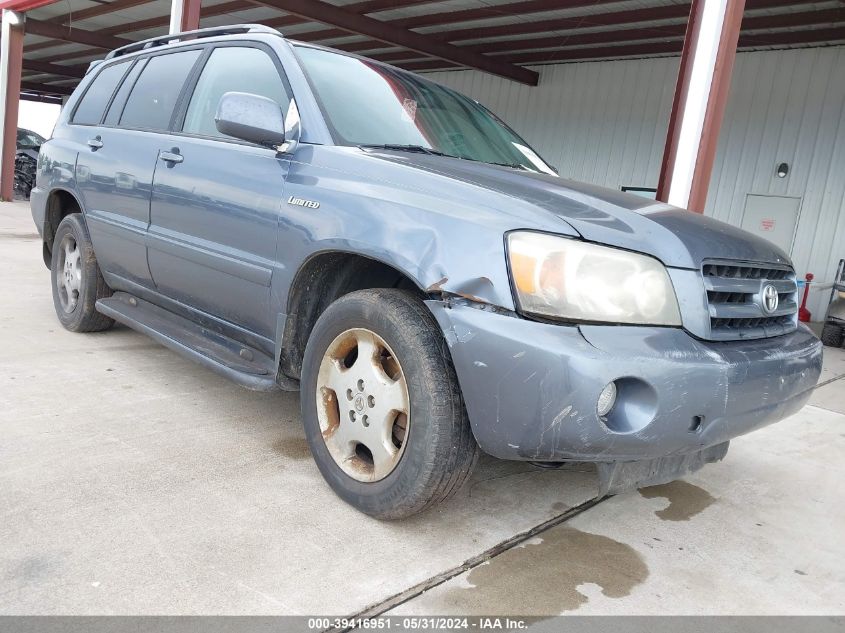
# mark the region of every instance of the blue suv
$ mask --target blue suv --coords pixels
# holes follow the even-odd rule
[[[644,198],[566,180],[512,130],[478,102],[412,73],[354,55],[286,39],[266,26],[242,25],[160,37],[123,47],[94,63],[64,108],[52,138],[41,147],[30,207],[43,242],[58,319],[71,332],[99,331],[118,321],[253,390],[300,390],[303,425],[313,456],[330,487],[357,509],[381,518],[400,518],[423,510],[453,494],[466,481],[481,450],[499,458],[555,465],[574,460],[597,464],[601,494],[669,481],[725,456],[730,439],[790,415],[802,407],[820,376],[821,343],[797,318],[795,273],[787,256],[774,245],[728,225]]]

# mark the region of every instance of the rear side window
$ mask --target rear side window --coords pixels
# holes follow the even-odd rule
[[[245,47],[222,47],[214,50],[208,60],[201,74],[188,107],[183,128],[184,132],[206,136],[224,136],[217,130],[214,119],[218,104],[224,93],[232,91],[250,93],[268,98],[278,103],[283,112],[287,111],[289,99],[277,68],[268,54],[257,48]]]
[[[128,67],[128,61],[104,67],[94,79],[77,106],[73,116],[72,123],[90,125],[99,124],[106,106],[111,98],[117,86]]]
[[[201,50],[190,50],[151,58],[133,87],[120,119],[120,126],[125,127],[159,130],[167,130],[177,101],[185,80],[202,52]]]
[[[112,100],[103,122],[104,125],[111,126],[117,125],[121,115],[129,93],[132,89],[138,76],[143,69],[146,63],[147,59],[140,59],[132,68],[128,73],[120,86]]]

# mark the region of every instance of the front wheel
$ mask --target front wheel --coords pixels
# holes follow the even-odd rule
[[[79,212],[65,216],[57,228],[52,250],[51,273],[54,304],[58,318],[65,328],[74,332],[93,332],[108,329],[115,322],[110,318],[96,311],[95,306],[97,300],[111,296],[111,290],[106,284],[99,269],[90,238],[86,227]]]
[[[354,291],[331,304],[316,323],[308,342],[303,363],[301,402],[303,420],[309,445],[322,475],[339,496],[362,512],[383,519],[397,519],[413,515],[451,496],[468,477],[480,453],[471,431],[456,377],[441,330],[424,304],[409,292],[392,289]]]

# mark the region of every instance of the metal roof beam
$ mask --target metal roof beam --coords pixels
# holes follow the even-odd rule
[[[34,71],[39,73],[76,78],[83,78],[87,70],[87,66],[68,66],[50,63],[37,60],[31,60],[24,58],[22,64],[23,69],[29,71]]]
[[[22,81],[21,84],[21,90],[43,94],[47,94],[68,96],[72,93],[73,89],[72,87],[60,86],[53,86],[46,84],[37,83]]]
[[[615,59],[627,57],[642,57],[663,54],[680,54],[683,44],[682,39],[677,41],[644,43],[556,50],[534,51],[501,56],[512,63],[527,64],[536,64],[590,60]],[[845,40],[845,26],[825,29],[808,29],[775,33],[766,33],[740,34],[738,48],[748,48],[808,44]],[[447,66],[437,60],[404,63],[398,62],[397,65],[408,70],[419,71],[442,69],[453,69],[455,65]]]
[[[473,40],[518,35],[530,35],[555,31],[602,27],[618,27],[632,24],[658,22],[669,20],[687,20],[690,10],[690,4],[670,5],[548,19],[491,26],[471,27],[444,31],[435,35],[429,35],[443,41],[453,43],[465,40]],[[812,0],[747,0],[745,9],[769,9],[799,6],[803,4],[812,4]],[[336,28],[300,34],[297,39],[313,42],[340,37],[346,34]],[[376,49],[381,46],[378,41],[361,41],[345,46],[344,50],[359,52]],[[433,18],[427,26],[453,24],[451,11],[438,14],[438,21],[434,23]],[[523,3],[516,3],[491,8],[511,7],[509,10],[516,11],[516,6]],[[529,0],[535,9],[545,5],[534,4],[534,0]]]
[[[372,18],[350,12],[320,0],[256,0],[258,4],[275,8],[301,17],[335,26],[349,33],[365,35],[380,41],[396,45],[452,62],[500,76],[530,85],[537,85],[538,74],[527,69],[521,68],[468,51],[425,35],[399,28]]]
[[[31,34],[62,41],[83,44],[101,49],[110,50],[133,42],[129,40],[75,27],[69,27],[49,22],[26,18],[26,31]]]
[[[599,44],[623,44],[640,40],[651,40],[683,38],[686,31],[686,24],[669,24],[640,28],[620,30],[616,29],[589,33],[578,33],[546,37],[496,41],[465,46],[466,49],[485,54],[496,54],[518,51],[526,51],[541,49],[556,49]],[[789,28],[845,22],[845,7],[810,12],[755,16],[746,16],[741,24],[743,32],[766,29]],[[419,58],[411,52],[403,50],[370,55],[374,59],[391,63]]]

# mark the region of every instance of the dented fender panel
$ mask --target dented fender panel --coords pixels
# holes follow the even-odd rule
[[[792,334],[762,340],[724,343],[704,343],[678,328],[545,324],[464,305],[430,301],[429,306],[444,332],[453,359],[475,436],[482,449],[498,458],[543,461],[636,461],[699,451],[777,421],[797,411],[805,403],[821,372],[822,345],[804,325]],[[616,406],[605,420],[595,410],[600,392],[611,380],[620,385]],[[641,383],[648,387],[628,390],[625,385]]]

